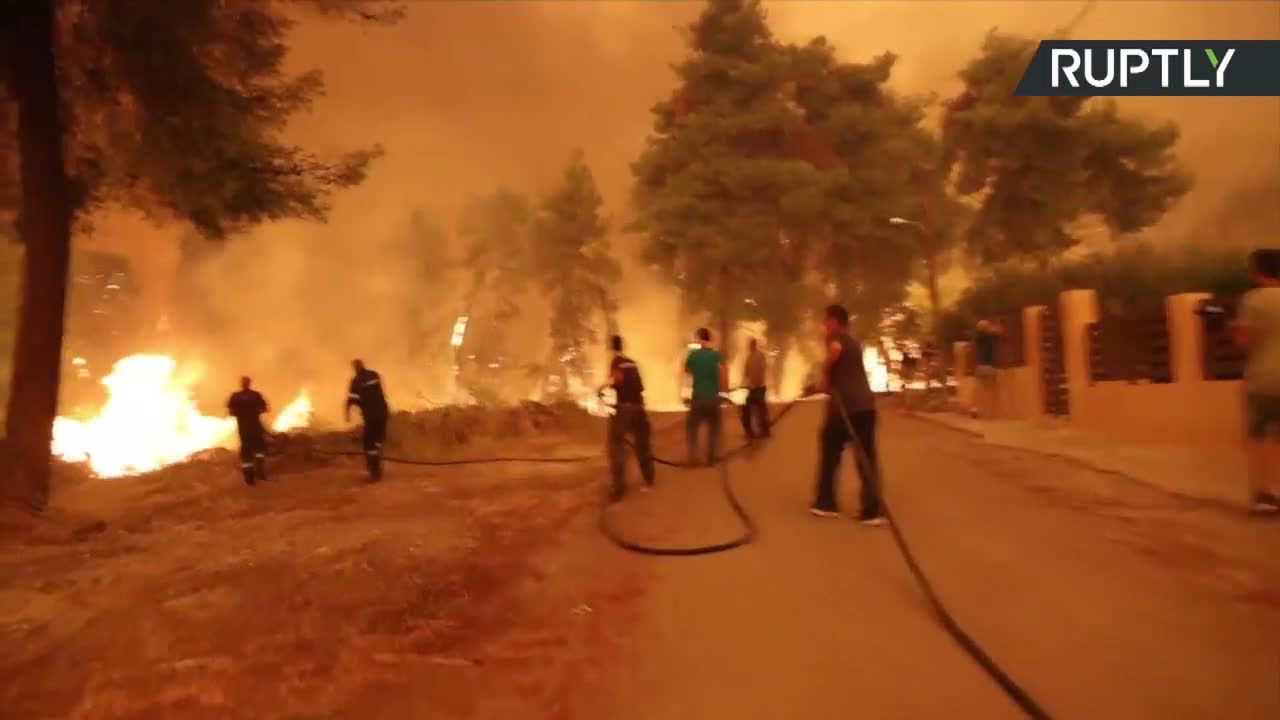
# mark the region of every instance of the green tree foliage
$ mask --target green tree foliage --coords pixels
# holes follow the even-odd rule
[[[646,233],[646,257],[666,272],[682,290],[687,308],[716,314],[724,330],[737,320],[765,320],[772,344],[783,347],[799,330],[807,309],[827,299],[844,301],[868,329],[878,323],[879,307],[900,301],[919,245],[918,239],[887,223],[889,216],[913,214],[919,202],[911,181],[913,171],[936,151],[922,127],[923,103],[898,97],[886,87],[896,59],[889,53],[862,64],[838,61],[834,48],[822,37],[802,46],[782,46],[771,37],[760,3],[752,0],[713,0],[691,29],[691,55],[677,69],[681,85],[670,99],[654,108],[654,132],[635,166],[637,229]]]
[[[746,301],[768,283],[796,283],[804,278],[801,240],[788,237],[787,230],[808,225],[823,203],[824,172],[794,154],[794,143],[805,131],[803,114],[789,99],[788,59],[772,38],[758,0],[711,0],[701,17],[690,27],[691,55],[677,67],[680,86],[670,99],[654,107],[654,130],[635,165],[634,205],[639,213],[634,227],[646,233],[645,258],[663,270],[682,291],[687,308],[714,313],[724,328],[744,316]],[[787,267],[776,262],[781,247],[798,259]]]
[[[443,257],[448,244],[448,231],[436,217],[421,208],[411,212],[406,230],[396,238],[391,248],[391,257],[404,263],[400,269],[401,281],[397,286],[402,294],[396,301],[406,314],[407,350],[411,358],[427,354],[433,358],[444,345],[461,305],[456,297],[451,265]]]
[[[485,402],[502,397],[495,375],[486,369],[490,362],[511,361],[510,324],[521,315],[522,297],[526,291],[533,271],[534,256],[531,241],[533,210],[528,199],[507,189],[499,189],[491,193],[473,196],[465,202],[458,219],[457,233],[464,243],[463,271],[471,274],[463,298],[463,311],[469,318],[463,351],[455,360],[461,371],[461,380],[473,397]]]
[[[608,331],[615,332],[617,304],[613,290],[621,278],[621,269],[610,251],[608,222],[601,215],[602,199],[593,176],[581,152],[576,152],[565,170],[558,186],[541,202],[534,224],[534,265],[541,290],[551,306],[551,358],[568,372],[581,378],[587,374],[585,349],[600,339],[596,331],[596,318],[603,315]]]
[[[490,194],[473,196],[465,203],[460,214],[457,228],[459,237],[465,242],[464,265],[472,275],[465,303],[469,311],[482,298],[490,298],[499,303],[495,315],[499,322],[518,316],[519,308],[515,300],[526,285],[533,262],[530,234],[532,211],[527,198],[506,189],[500,189]]]
[[[292,76],[285,72],[288,34],[301,7],[376,22],[394,20],[394,7],[378,0],[288,2],[284,0],[191,0],[184,2],[152,2],[148,0],[31,0],[0,5],[0,120],[16,115],[17,122],[0,123],[1,144],[17,144],[19,183],[1,162],[0,201],[15,184],[26,191],[19,193],[25,281],[7,418],[22,417],[22,424],[9,423],[4,452],[14,470],[0,496],[39,507],[47,497],[51,427],[56,408],[73,216],[106,202],[136,208],[156,219],[187,221],[205,236],[218,238],[258,222],[284,218],[323,219],[331,192],[360,183],[378,149],[366,149],[328,160],[281,139],[288,119],[307,109],[322,91],[321,77],[313,72]]]
[[[839,62],[833,47],[820,37],[802,47],[790,49],[795,100],[802,111],[810,134],[809,151],[801,154],[821,168],[836,169],[825,182],[823,202],[810,212],[808,234],[820,240],[816,257],[820,280],[835,288],[835,294],[853,313],[865,333],[879,323],[881,309],[902,301],[910,271],[922,251],[921,238],[888,223],[889,217],[916,216],[921,212],[921,199],[917,181],[923,168],[937,153],[934,140],[923,127],[925,104],[916,98],[900,98],[887,87],[897,58],[888,52],[867,63]]]
[[[325,89],[319,72],[286,73],[287,39],[301,12],[379,22],[395,21],[399,7],[381,0],[338,2],[331,0],[201,0],[155,3],[144,0],[57,0],[57,48],[60,90],[66,112],[67,148],[79,209],[90,209],[102,203],[116,203],[140,209],[158,221],[184,220],[208,237],[224,237],[257,222],[286,218],[324,219],[332,191],[359,183],[379,151],[376,147],[327,159],[281,139],[286,121],[309,108]]]
[[[1017,97],[1013,92],[1036,47],[1035,40],[992,32],[987,36],[979,56],[960,72],[966,91],[950,104],[944,120],[944,169],[955,171],[959,192],[977,198],[980,204],[966,240],[969,248],[982,262],[1017,257],[1046,260],[1074,246],[1078,241],[1071,231],[1071,223],[1090,216],[1100,218],[1115,236],[1137,232],[1155,223],[1192,185],[1173,153],[1179,133],[1173,123],[1155,127],[1120,116],[1113,103],[1082,98]]]
[[[950,342],[969,336],[977,319],[1007,316],[1029,306],[1055,303],[1060,292],[1072,289],[1092,289],[1098,292],[1100,309],[1110,314],[1124,314],[1128,309],[1162,301],[1165,296],[1187,292],[1204,292],[1226,296],[1236,296],[1251,286],[1246,263],[1247,249],[1237,247],[1192,246],[1160,251],[1145,244],[1122,247],[1114,253],[1092,255],[1042,266],[1016,262],[1005,263],[989,269],[961,296],[945,315],[942,336]]]

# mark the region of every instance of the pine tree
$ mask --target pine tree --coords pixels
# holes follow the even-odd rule
[[[610,252],[608,222],[600,215],[603,201],[593,176],[581,152],[576,152],[564,172],[559,186],[541,202],[534,226],[534,265],[541,289],[551,306],[550,359],[552,366],[562,368],[565,388],[570,377],[585,379],[588,375],[586,350],[599,340],[594,320],[603,316],[607,332],[616,333],[617,304],[613,289],[621,278],[621,268]]]
[[[394,302],[405,310],[406,317],[405,332],[406,342],[405,349],[410,360],[425,355],[436,356],[436,351],[448,337],[459,307],[455,295],[453,268],[442,258],[448,242],[448,234],[443,224],[425,210],[419,208],[412,211],[406,230],[396,238],[392,248],[391,257],[401,262],[397,286],[402,293]]]
[[[687,306],[716,314],[724,332],[735,320],[764,320],[772,346],[784,350],[802,330],[802,320],[814,305],[838,300],[850,307],[866,331],[878,325],[880,307],[901,301],[921,245],[917,238],[887,223],[890,217],[915,214],[920,200],[913,173],[937,151],[923,127],[924,101],[897,96],[887,86],[896,59],[889,53],[865,63],[840,62],[824,37],[800,46],[783,46],[772,39],[758,1],[714,0],[692,28],[692,54],[678,69],[682,84],[671,100],[655,108],[655,128],[644,154],[636,164],[638,228],[647,234],[647,257],[668,273],[684,293]]]
[[[48,497],[50,439],[57,402],[72,229],[97,206],[109,203],[140,209],[158,221],[188,222],[207,237],[221,238],[255,223],[282,218],[324,219],[331,192],[360,183],[377,150],[363,150],[329,161],[280,140],[280,133],[290,117],[308,108],[324,87],[317,73],[286,77],[283,68],[294,8],[309,6],[323,13],[379,22],[395,20],[396,8],[376,0],[287,2],[283,0],[188,0],[180,3],[143,0],[28,0],[0,4],[0,144],[13,143],[18,148],[17,180],[0,164],[0,203],[17,186],[24,279],[5,444],[0,452],[10,472],[0,487],[0,498],[40,508]],[[8,135],[3,120],[16,115]]]
[[[780,278],[777,258],[788,246],[790,224],[806,220],[822,203],[823,172],[794,153],[794,138],[805,130],[802,114],[788,95],[788,59],[773,38],[758,0],[711,0],[702,15],[690,28],[691,55],[676,68],[681,85],[670,99],[654,107],[654,128],[643,154],[634,165],[637,220],[632,227],[646,233],[645,258],[665,272],[679,288],[689,309],[709,312],[718,319],[722,336],[739,320],[750,315],[748,301],[769,284],[796,280],[797,268],[786,268],[793,274]]]
[[[818,281],[834,290],[832,295],[850,310],[861,333],[868,336],[879,326],[881,309],[902,302],[916,260],[930,250],[917,237],[889,224],[889,218],[919,214],[920,196],[917,181],[920,168],[928,164],[936,153],[935,141],[922,126],[926,106],[922,99],[899,96],[887,87],[897,58],[888,52],[867,63],[839,62],[833,47],[820,37],[801,47],[790,48],[795,99],[810,129],[805,156],[822,167],[838,169],[826,184],[823,206],[805,232],[821,242],[812,243]]]
[[[527,198],[506,189],[499,189],[494,192],[469,198],[460,213],[457,232],[465,244],[462,270],[471,274],[463,300],[463,313],[468,318],[464,348],[456,348],[455,363],[460,369],[460,379],[473,397],[497,400],[502,394],[484,367],[491,360],[509,357],[507,340],[511,323],[520,317],[523,298],[533,267],[531,239],[532,209]],[[478,362],[464,361],[474,355]]]
[[[1076,245],[1079,239],[1071,232],[1073,222],[1096,216],[1118,237],[1153,225],[1192,185],[1175,156],[1178,129],[1171,123],[1155,127],[1119,115],[1113,103],[1082,98],[1018,97],[1013,92],[1036,46],[1035,40],[992,32],[987,35],[980,54],[959,73],[967,89],[950,105],[944,121],[945,168],[954,169],[960,192],[980,200],[967,240],[970,251],[982,261],[1021,258],[1044,262]]]

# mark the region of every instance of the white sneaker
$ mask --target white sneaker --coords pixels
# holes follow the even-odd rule
[[[864,518],[860,518],[858,522],[865,526],[872,527],[876,527],[884,525],[887,522],[883,516],[874,516],[876,517]]]
[[[816,517],[825,518],[838,518],[840,513],[833,511],[820,509],[820,508],[813,507],[808,511]]]
[[[1257,493],[1251,506],[1251,512],[1258,514],[1268,514],[1280,512],[1280,500],[1273,495],[1268,493]]]

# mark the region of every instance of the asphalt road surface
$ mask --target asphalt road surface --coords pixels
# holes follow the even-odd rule
[[[921,420],[884,414],[881,445],[887,498],[918,559],[960,624],[1055,718],[1280,718],[1280,521],[1248,518],[1230,510],[1193,502],[1061,460],[985,445],[973,437]],[[778,427],[770,444],[731,465],[735,486],[760,525],[759,542],[739,551],[709,557],[658,559],[635,634],[610,676],[596,716],[627,720],[684,720],[818,718],[1017,718],[1019,710],[942,629],[910,575],[887,529],[857,526],[857,480],[847,461],[841,471],[845,518],[825,521],[807,515],[814,477],[821,404],[801,406]],[[609,512],[632,537],[656,543],[695,544],[733,536],[736,524],[719,493],[715,471],[661,470],[655,492],[633,497]],[[682,456],[675,433],[658,446],[659,455]]]

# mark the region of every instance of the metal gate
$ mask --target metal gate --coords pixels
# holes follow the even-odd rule
[[[1048,414],[1058,416],[1069,416],[1068,389],[1062,344],[1062,331],[1059,311],[1056,303],[1050,303],[1046,309],[1042,324],[1041,350],[1045,409]]]
[[[1115,313],[1103,313],[1097,322],[1090,323],[1086,330],[1090,375],[1092,382],[1115,381],[1166,383],[1172,382],[1169,340],[1165,306],[1162,299],[1142,303]]]

